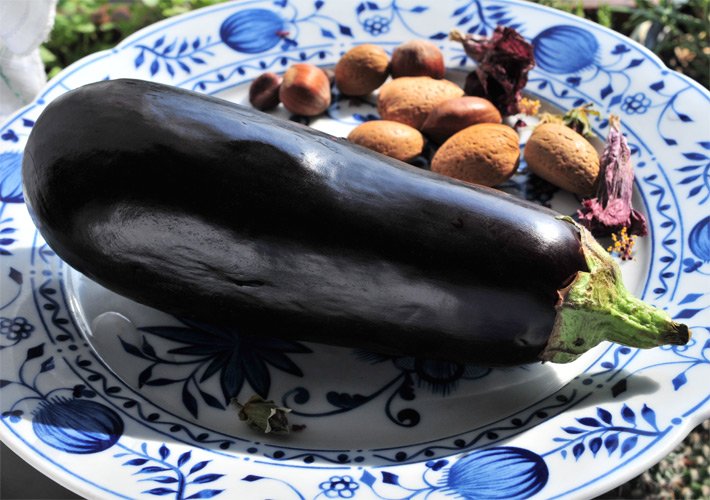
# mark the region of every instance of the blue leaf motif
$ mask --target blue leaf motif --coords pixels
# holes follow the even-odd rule
[[[622,101],[623,96],[620,94],[615,96],[610,100],[609,105],[610,106],[614,106],[618,104]]]
[[[366,6],[365,3],[360,3],[356,8],[356,14],[359,14],[366,10]]]
[[[188,475],[192,474],[201,470],[208,465],[209,461],[201,461],[194,465],[190,470]]]
[[[586,417],[584,418],[577,418],[577,421],[581,424],[590,427],[601,427],[601,424],[595,419],[590,417]]]
[[[612,416],[610,412],[602,408],[598,407],[597,410],[597,414],[600,419],[604,422],[608,424],[611,424],[612,420]]]
[[[173,484],[178,482],[180,481],[176,478],[168,476],[157,476],[159,477],[154,477],[147,480],[155,482],[162,484]]]
[[[251,475],[251,474],[246,476],[241,479],[242,481],[251,482],[257,481],[264,478],[261,476],[255,475]]]
[[[602,445],[602,441],[601,437],[596,437],[589,441],[589,448],[592,452],[595,457],[597,453],[600,449]]]
[[[136,69],[140,67],[143,63],[145,59],[144,51],[142,49],[139,54],[134,61],[134,65]]]
[[[618,433],[614,433],[616,434],[611,434],[606,437],[604,441],[604,445],[607,450],[609,455],[610,455],[615,451],[618,446],[619,441],[618,440]]]
[[[458,8],[453,12],[452,17],[454,17],[460,15],[468,9],[471,4],[466,4]]]
[[[160,447],[159,451],[160,457],[164,460],[170,455],[170,451],[164,444]]]
[[[435,40],[442,40],[447,38],[448,36],[448,34],[446,33],[440,32],[430,36],[429,38]]]
[[[638,58],[639,59],[635,59],[631,60],[629,64],[626,69],[628,69],[641,65],[644,61],[644,59]]]
[[[703,310],[702,308],[698,309],[684,309],[678,313],[674,316],[674,319],[689,319],[693,317],[699,312]]]
[[[324,1],[322,0],[316,0],[316,1],[314,4],[315,10],[319,10],[324,5]]]
[[[682,153],[684,154],[682,155],[688,159],[696,161],[703,161],[708,159],[709,158],[705,155],[701,153],[694,152],[691,152],[687,153]]]
[[[162,496],[167,495],[173,493],[177,493],[177,491],[172,489],[159,487],[160,488],[156,488],[149,490],[143,491],[143,493],[145,493],[158,496]]]
[[[177,462],[178,467],[181,467],[191,459],[191,451],[187,451],[180,455]],[[207,464],[205,461],[205,465]],[[191,473],[194,471],[190,471]]]
[[[682,372],[672,379],[672,383],[674,388],[676,391],[681,387],[687,383],[687,378],[684,372]]]
[[[399,478],[397,474],[394,474],[389,472],[383,471],[382,474],[382,480],[385,484],[398,485],[399,485]]]
[[[641,411],[641,414],[645,421],[649,423],[654,429],[658,429],[656,422],[656,415],[654,410],[648,407],[645,403]]]
[[[223,492],[225,490],[207,489],[208,490],[203,490],[196,493],[185,498],[188,500],[191,499],[196,499],[211,498]]]
[[[584,430],[576,427],[563,427],[562,429],[566,432],[570,434],[580,434],[585,432]]]
[[[664,82],[663,81],[659,81],[650,85],[649,87],[653,90],[657,92],[664,88],[665,86]]]
[[[198,484],[203,484],[213,482],[224,476],[223,474],[207,474],[199,476],[190,482]]]
[[[147,466],[149,467],[144,467],[137,472],[136,474],[146,474],[158,472],[162,472],[170,470],[171,469],[163,467],[157,466]]]
[[[154,76],[158,72],[160,67],[159,64],[158,60],[156,57],[151,64],[150,68],[150,72],[151,76]]]
[[[621,415],[623,419],[627,422],[632,425],[635,425],[636,418],[635,417],[635,413],[625,404],[624,404],[621,411]]]
[[[136,466],[143,465],[149,460],[141,458],[137,458],[128,461],[123,464],[123,465]]]
[[[335,37],[335,35],[330,31],[324,28],[321,28],[321,33],[323,37],[334,39]]]
[[[421,13],[424,12],[428,10],[428,7],[424,6],[417,6],[413,8],[412,7],[411,12],[417,13]]]
[[[710,216],[707,216],[693,226],[688,237],[688,242],[691,252],[700,260],[704,262],[710,262]]]
[[[683,122],[691,122],[693,121],[691,117],[685,114],[681,113],[676,113],[679,119]]]
[[[704,149],[709,150],[710,150],[710,141],[699,141],[698,144],[702,146]]]
[[[621,455],[622,457],[629,451],[635,447],[638,441],[638,436],[631,436],[624,441],[621,446]]]
[[[353,36],[352,32],[350,28],[344,25],[339,25],[339,30],[341,34],[352,37]]]
[[[360,482],[370,487],[377,481],[376,477],[374,476],[366,470],[365,470],[360,478]]]
[[[610,94],[613,92],[613,87],[610,85],[612,84],[609,84],[601,90],[600,93],[601,98],[604,99]]]
[[[163,36],[154,42],[153,48],[157,48],[161,46],[164,42],[165,40],[165,36]]]
[[[182,70],[189,74],[190,72],[191,74],[191,70],[188,65],[181,61],[177,61],[177,63]]]
[[[182,54],[187,49],[189,45],[187,41],[185,39],[180,46],[178,50],[178,55]]]
[[[583,442],[579,442],[581,443],[578,443],[573,447],[572,452],[576,460],[578,460],[580,456],[584,453],[585,450],[585,446]]]

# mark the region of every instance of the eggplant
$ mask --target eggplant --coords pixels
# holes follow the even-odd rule
[[[489,188],[464,183],[417,168],[303,126],[212,97],[154,83],[126,79],[89,84],[65,94],[47,106],[32,129],[23,163],[25,199],[41,235],[66,263],[107,288],[136,301],[180,317],[214,324],[235,326],[245,333],[361,348],[382,353],[492,365],[511,365],[542,361],[569,362],[604,339],[642,348],[688,342],[688,328],[632,296],[622,285],[618,266],[584,228],[552,211]]]

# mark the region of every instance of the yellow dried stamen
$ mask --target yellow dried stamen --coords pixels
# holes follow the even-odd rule
[[[608,252],[619,257],[623,260],[631,260],[633,257],[633,251],[635,244],[637,238],[633,235],[629,235],[626,227],[623,227],[618,233],[614,233],[611,235],[612,243],[607,249]]]
[[[519,103],[519,112],[532,116],[536,116],[540,110],[541,104],[539,100],[523,97]]]

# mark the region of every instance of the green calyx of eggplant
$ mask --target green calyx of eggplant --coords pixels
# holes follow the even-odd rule
[[[539,357],[543,361],[565,363],[573,361],[593,347],[604,341],[610,341],[636,348],[649,348],[671,344],[682,345],[687,343],[691,334],[687,326],[676,322],[665,312],[638,299],[624,287],[619,266],[587,230],[568,217],[559,217],[579,229],[582,249],[590,271],[577,273],[570,284],[559,291],[559,299],[556,305],[557,313],[552,333],[545,348]]]

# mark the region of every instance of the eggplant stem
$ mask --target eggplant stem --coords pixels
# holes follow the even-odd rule
[[[620,268],[610,255],[601,247],[587,230],[568,217],[560,217],[578,228],[583,253],[589,268],[589,272],[578,272],[570,284],[559,292],[559,300],[556,306],[557,314],[551,335],[545,348],[539,356],[540,360],[561,363],[571,362],[593,347],[604,341],[609,341],[637,348],[649,348],[670,344],[682,345],[687,343],[691,334],[686,325],[674,322],[667,313],[636,298],[623,285]]]

